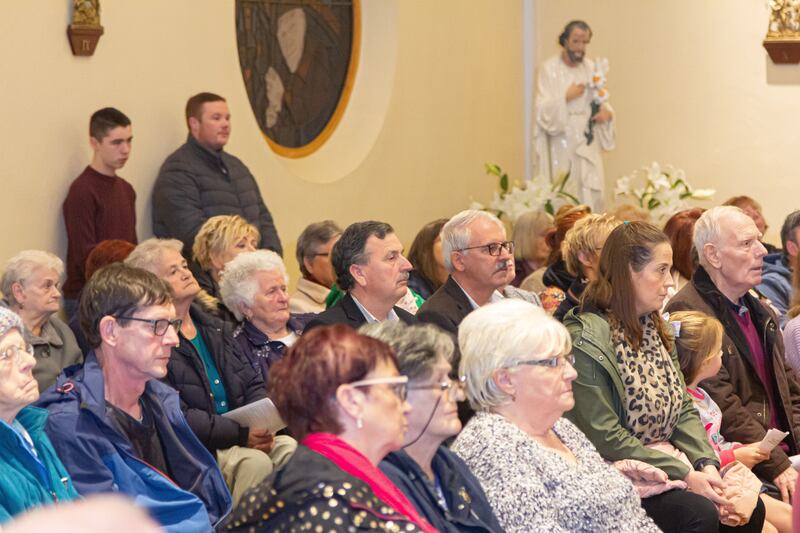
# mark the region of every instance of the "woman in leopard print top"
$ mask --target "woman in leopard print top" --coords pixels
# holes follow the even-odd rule
[[[718,471],[719,464],[685,388],[671,337],[659,312],[671,285],[672,251],[667,236],[654,226],[644,222],[631,222],[617,227],[610,234],[601,252],[598,278],[588,285],[580,311],[576,308],[564,318],[572,338],[578,376],[573,385],[576,407],[566,415],[588,438],[607,461],[634,459],[661,469],[672,480],[685,482],[689,490],[672,490],[643,499],[642,506],[664,531],[726,531],[733,528],[720,525],[716,505],[728,502],[720,494],[724,487]],[[760,502],[749,522],[735,531],[761,531],[764,513]],[[672,452],[662,451],[667,446]]]

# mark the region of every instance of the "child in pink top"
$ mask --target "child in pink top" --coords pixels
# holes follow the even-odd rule
[[[744,444],[726,441],[720,432],[722,414],[718,406],[713,400],[698,384],[703,380],[713,377],[719,372],[722,362],[722,352],[723,326],[717,319],[696,311],[683,311],[670,314],[669,320],[673,325],[678,356],[687,387],[687,392],[692,399],[708,435],[709,442],[720,459],[721,467],[733,461],[738,461],[750,468],[769,457],[769,453],[760,452],[758,443]],[[776,531],[788,533],[792,531],[791,506],[762,493],[761,498],[765,505],[766,515],[763,531]]]

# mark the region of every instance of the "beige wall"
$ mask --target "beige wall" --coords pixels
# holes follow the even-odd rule
[[[307,222],[330,217],[345,225],[358,219],[375,218],[392,222],[403,241],[409,243],[420,225],[468,206],[471,197],[487,200],[493,185],[483,174],[484,161],[499,161],[515,175],[522,175],[522,43],[521,1],[405,0],[363,0],[392,3],[396,14],[396,67],[383,125],[363,162],[337,182],[321,185],[297,177],[267,149],[252,115],[238,68],[233,0],[104,0],[102,17],[105,33],[93,58],[72,57],[65,34],[70,1],[32,0],[7,4],[0,22],[2,79],[0,89],[4,101],[0,151],[4,172],[0,208],[4,229],[0,245],[0,262],[23,248],[43,248],[63,255],[67,245],[59,206],[72,179],[83,169],[89,157],[86,127],[90,113],[103,106],[116,106],[132,117],[135,140],[132,158],[120,174],[136,188],[139,237],[151,236],[150,193],[160,163],[186,137],[182,111],[187,96],[205,89],[227,96],[233,115],[233,134],[228,148],[248,164],[259,182],[286,248],[290,271],[297,269],[291,256],[296,237]]]
[[[607,56],[610,62],[609,83],[611,99],[617,113],[617,149],[605,158],[609,188],[616,178],[654,160],[684,168],[694,187],[716,187],[718,202],[736,194],[749,194],[761,200],[771,229],[767,234],[773,242],[785,215],[800,206],[797,164],[798,125],[800,121],[800,66],[773,66],[761,44],[766,32],[768,14],[764,0],[674,0],[670,1],[580,0],[538,0],[536,16],[537,49],[540,59],[556,52],[556,36],[567,21],[576,17],[588,21],[595,33],[588,53],[593,56]]]

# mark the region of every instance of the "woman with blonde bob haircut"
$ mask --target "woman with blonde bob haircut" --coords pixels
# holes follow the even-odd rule
[[[569,334],[562,325],[537,306],[520,300],[506,300],[481,307],[468,315],[460,324],[458,337],[461,354],[460,373],[465,380],[467,397],[477,412],[458,436],[452,448],[463,459],[480,482],[502,527],[509,533],[536,531],[627,531],[654,532],[659,530],[641,508],[639,496],[629,481],[602,460],[586,437],[562,415],[573,407],[572,384],[576,377]]]
[[[200,229],[195,237],[192,249],[192,272],[200,285],[209,295],[219,298],[219,285],[221,272],[224,268],[225,264],[241,253],[253,251],[257,249],[260,238],[259,230],[239,215],[220,215],[209,218]]]

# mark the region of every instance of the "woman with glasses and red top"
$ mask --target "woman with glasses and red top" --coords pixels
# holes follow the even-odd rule
[[[574,406],[572,386],[576,377],[569,335],[564,327],[540,308],[526,302],[508,299],[479,308],[466,317],[459,327],[460,375],[465,376],[466,396],[477,412],[456,439],[452,448],[466,463],[479,480],[502,527],[510,533],[581,531],[586,532],[636,531],[649,533],[659,531],[641,507],[639,497],[631,483],[603,460],[586,437],[562,415]]]
[[[376,466],[386,455],[403,445],[407,429],[406,416],[410,410],[406,397],[407,377],[399,374],[395,354],[385,343],[359,334],[346,325],[320,326],[303,335],[270,370],[269,385],[272,399],[287,425],[288,431],[301,443],[286,465],[245,495],[228,522],[227,529],[231,531],[287,531],[291,530],[326,531],[437,531],[419,513],[402,492]]]
[[[387,343],[396,352],[401,374],[408,377],[408,401],[412,408],[408,418],[408,429],[402,449],[389,453],[379,467],[409,499],[423,516],[439,531],[457,533],[494,533],[503,531],[489,504],[480,484],[464,462],[444,445],[445,440],[457,435],[462,426],[458,416],[457,401],[464,400],[461,382],[450,378],[454,343],[450,336],[431,324],[408,326],[395,320],[361,326],[360,332]]]

